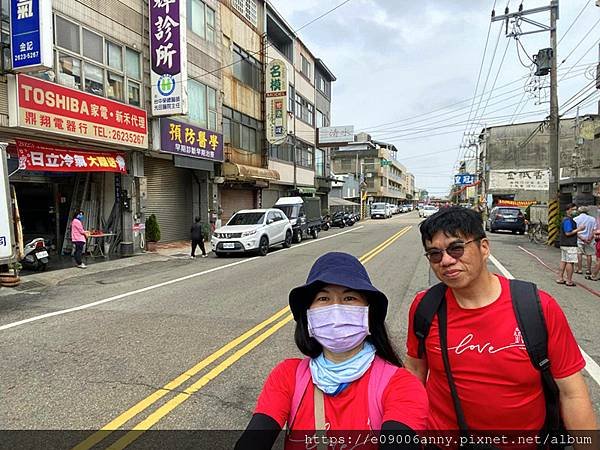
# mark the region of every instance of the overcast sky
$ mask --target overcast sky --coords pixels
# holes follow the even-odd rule
[[[352,0],[301,31],[300,36],[316,56],[321,58],[338,78],[333,85],[332,125],[354,125],[356,131],[371,131],[374,138],[394,143],[399,150],[398,159],[415,175],[417,186],[428,190],[433,194],[447,194],[457,162],[464,152],[460,147],[464,131],[475,131],[484,125],[539,120],[547,115],[548,103],[537,104],[535,99],[524,93],[530,70],[519,62],[516,39],[506,38],[500,22],[492,23],[478,94],[495,87],[494,92],[476,98],[471,114],[473,125],[467,126],[489,27],[493,0]],[[560,0],[558,63],[566,59],[559,69],[559,102],[561,106],[576,93],[592,83],[591,65],[598,61],[598,43],[600,36],[600,9],[593,0]],[[297,29],[339,4],[343,0],[270,0],[293,28]],[[526,51],[520,50],[521,62],[531,64],[526,55],[532,55],[542,48],[549,47],[549,32],[521,36],[521,43]],[[590,87],[560,112],[595,91],[580,113],[596,113],[598,93]],[[496,0],[496,14],[501,15],[508,2],[510,11],[518,10],[520,0]],[[550,0],[522,0],[524,10],[550,4]],[[549,23],[549,11],[529,17],[542,23]],[[568,33],[568,29],[585,5],[585,9]],[[522,31],[532,30],[528,24],[522,24]],[[500,70],[500,61],[507,50]],[[575,116],[575,109],[566,115]]]

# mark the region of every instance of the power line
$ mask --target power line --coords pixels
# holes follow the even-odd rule
[[[598,19],[595,23],[588,31],[578,43],[571,51],[563,60],[560,65],[562,65],[576,50],[585,40],[598,24],[600,24],[600,19]]]
[[[588,0],[587,2],[576,17],[572,22],[566,31],[560,39],[556,45],[560,45],[561,42],[564,38],[569,32],[574,25],[582,14],[584,10],[588,7],[592,0]]]
[[[297,34],[301,30],[305,28],[319,20],[351,1],[352,0],[344,0],[343,2],[332,8],[314,19],[313,19],[292,32],[292,34]],[[188,77],[187,80],[197,80],[203,77],[217,73],[238,63],[247,58],[243,58],[242,60],[235,61],[229,64],[225,65],[213,70],[194,77]],[[257,51],[251,52],[247,52],[249,56],[254,56],[261,53],[262,49]],[[264,50],[265,50],[272,46],[272,42],[268,42]]]
[[[599,39],[593,43],[588,49],[579,59],[575,64],[577,65],[588,53],[600,43],[600,39]],[[563,80],[566,76],[572,69],[562,75],[562,77],[558,80],[559,82]]]

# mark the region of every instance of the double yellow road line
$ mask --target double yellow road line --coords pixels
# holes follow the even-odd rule
[[[288,305],[267,319],[222,347],[165,385],[124,412],[72,449],[75,450],[88,450],[105,439],[112,433],[143,412],[162,398],[175,390],[222,357],[265,328],[269,327],[257,336],[212,368],[191,385],[159,407],[136,425],[127,433],[107,448],[111,450],[119,450],[125,448],[186,400],[220,374],[287,324],[293,320]],[[361,262],[365,264],[391,245],[410,230],[412,226],[407,226],[376,247],[359,258]]]

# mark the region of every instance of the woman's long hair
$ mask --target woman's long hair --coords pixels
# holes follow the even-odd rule
[[[371,334],[364,339],[373,344],[376,350],[376,354],[390,363],[398,367],[403,367],[402,361],[395,350],[388,335],[382,311],[375,302],[371,302],[367,292],[361,291],[369,303],[369,329]],[[311,301],[307,303],[306,308],[302,312],[300,320],[296,321],[295,336],[295,342],[300,351],[305,355],[311,358],[317,358],[323,351],[323,346],[314,338],[309,336],[307,318],[307,312],[309,304],[313,302],[311,297]]]

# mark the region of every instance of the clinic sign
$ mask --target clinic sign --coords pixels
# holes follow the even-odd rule
[[[288,131],[287,126],[288,83],[287,78],[287,71],[285,63],[281,60],[277,59],[273,59],[267,66],[266,77],[266,84],[265,88],[267,121],[266,133],[268,142],[273,145],[277,145],[282,143],[286,140]]]
[[[9,96],[9,126],[29,130],[41,131],[71,137],[137,148],[148,148],[147,129],[147,115],[145,110],[25,75],[19,74],[8,78]]]
[[[188,113],[187,83],[186,0],[149,0],[150,53],[151,65],[151,99],[153,116],[183,115]]]
[[[220,162],[224,161],[223,146],[223,135],[213,131],[170,119],[160,119],[160,152]]]
[[[53,35],[52,0],[10,0],[11,32],[10,30],[12,67],[15,72],[49,69],[53,68]]]

